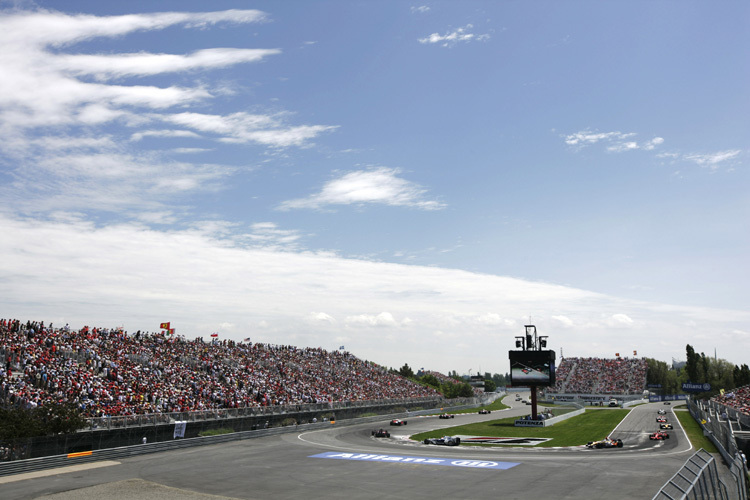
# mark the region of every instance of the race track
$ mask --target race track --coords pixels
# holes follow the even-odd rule
[[[469,422],[529,414],[529,407],[506,398],[513,408],[488,415],[466,414],[445,421],[432,416],[408,418],[408,426],[389,427],[387,421],[304,432],[303,426],[295,433],[140,456],[99,467],[86,467],[68,474],[49,471],[42,477],[23,480],[0,478],[0,499],[34,499],[49,495],[48,500],[128,498],[175,499],[241,498],[246,499],[304,498],[315,499],[389,499],[499,498],[508,499],[551,498],[651,498],[693,452],[670,406],[654,403],[635,407],[612,434],[625,442],[623,449],[592,450],[583,448],[538,449],[429,446],[407,440],[408,436],[422,431],[453,426]],[[655,421],[657,409],[667,409],[667,418],[675,427],[667,441],[649,441],[648,434],[659,428]],[[378,439],[371,436],[371,431],[379,427],[388,428],[392,438]]]

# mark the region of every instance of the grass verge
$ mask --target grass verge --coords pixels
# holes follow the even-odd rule
[[[235,431],[234,430],[230,428],[220,428],[218,429],[211,429],[203,431],[202,431],[197,435],[200,437],[212,436],[232,433]]]
[[[703,431],[699,424],[692,416],[688,410],[679,410],[674,412],[679,420],[689,439],[695,449],[697,450],[701,448],[710,453],[718,453],[718,449],[716,447],[703,433]]]
[[[432,414],[436,415],[444,413],[460,414],[471,413],[476,413],[482,408],[476,408],[453,411],[448,407],[444,407]],[[503,403],[501,399],[499,399],[488,405],[481,407],[488,410],[493,411],[502,410],[510,407]]]
[[[612,431],[627,414],[629,410],[625,409],[615,410],[605,410],[587,409],[585,413],[561,422],[549,427],[538,428],[514,427],[515,417],[458,426],[412,435],[411,439],[421,441],[429,437],[439,437],[445,435],[461,435],[499,437],[529,437],[550,438],[551,440],[540,444],[535,447],[581,446],[593,440],[599,440],[609,435]]]

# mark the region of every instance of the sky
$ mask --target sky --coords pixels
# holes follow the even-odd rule
[[[178,335],[306,346],[345,350],[385,366],[464,373],[509,372],[508,355],[525,324],[534,324],[559,356],[646,356],[665,361],[685,358],[685,345],[740,365],[750,354],[750,152],[750,3],[743,1],[414,2],[380,1],[16,1],[0,0],[0,316],[80,327],[84,325],[154,331],[168,320]]]

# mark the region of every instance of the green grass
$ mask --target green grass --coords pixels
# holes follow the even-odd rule
[[[500,398],[489,405],[484,406],[480,408],[476,408],[452,411],[450,407],[446,407],[442,408],[438,411],[432,414],[436,415],[444,413],[460,414],[471,413],[477,413],[481,408],[485,408],[491,411],[501,410],[510,408],[503,403]]]
[[[715,446],[703,433],[703,431],[699,424],[692,416],[688,410],[679,410],[674,412],[679,420],[682,426],[686,432],[691,443],[696,450],[701,448],[710,453],[718,453],[718,450]]]
[[[501,437],[533,437],[550,438],[552,439],[535,447],[577,446],[582,445],[594,440],[599,440],[609,435],[612,431],[628,413],[628,409],[606,410],[587,409],[584,414],[558,423],[553,426],[540,428],[526,427],[515,427],[514,423],[517,418],[513,417],[452,427],[413,435],[411,439],[421,441],[429,437],[439,437],[445,435],[463,435]]]
[[[218,429],[211,429],[202,431],[197,435],[201,437],[202,437],[219,435],[233,433],[234,431],[233,429],[229,428],[220,428]]]

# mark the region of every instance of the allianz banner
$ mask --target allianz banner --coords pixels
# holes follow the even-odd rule
[[[682,390],[688,392],[707,392],[711,390],[711,384],[707,383],[694,383],[688,382],[682,384]]]

